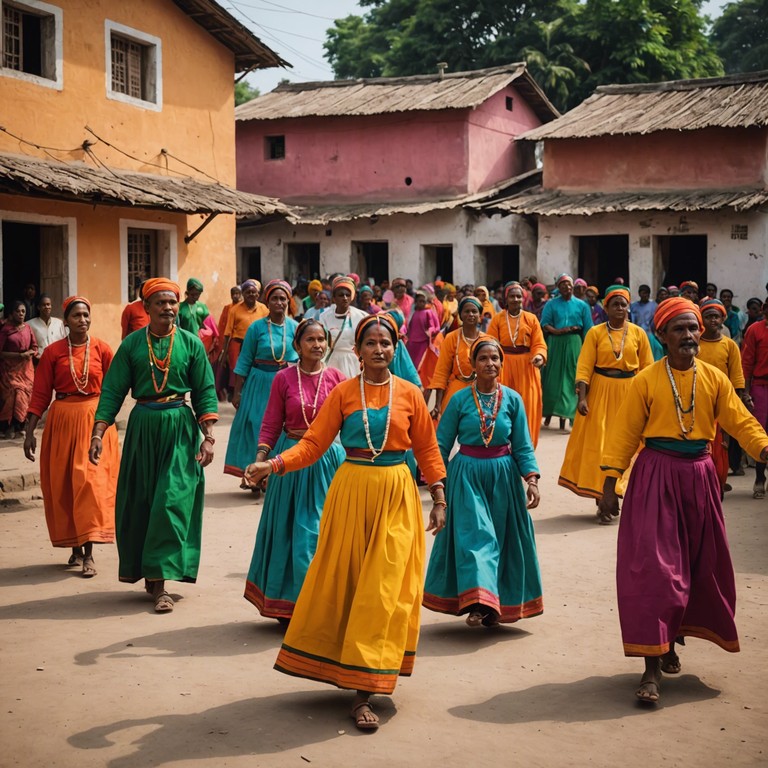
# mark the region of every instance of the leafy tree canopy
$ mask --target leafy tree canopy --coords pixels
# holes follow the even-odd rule
[[[718,53],[723,60],[726,72],[731,73],[768,70],[768,0],[742,0],[728,4],[723,11],[722,16],[715,21],[712,30],[712,39]]]
[[[244,79],[234,84],[235,100],[235,106],[238,106],[259,96],[260,95],[260,91],[246,82]]]
[[[527,60],[530,71],[559,109],[569,109],[588,95],[597,85],[605,83],[646,82],[679,78],[703,77],[722,74],[722,63],[705,33],[706,20],[700,14],[702,0],[502,0],[361,0],[360,4],[368,9],[364,16],[350,16],[340,20],[327,33],[325,52],[337,78],[397,76],[436,72],[437,62],[447,62],[449,71],[476,69]],[[763,4],[768,0],[743,0]]]

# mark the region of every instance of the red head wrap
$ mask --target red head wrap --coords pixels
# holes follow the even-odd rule
[[[167,291],[174,293],[178,301],[180,294],[180,288],[178,284],[165,277],[149,278],[144,282],[142,288],[142,293],[144,300],[148,300],[154,293]]]
[[[658,307],[654,315],[654,324],[657,330],[661,331],[674,318],[680,315],[688,313],[695,315],[699,325],[699,329],[703,331],[703,326],[700,308],[684,297],[671,297],[661,302]]]
[[[62,306],[64,316],[65,320],[69,312],[73,305],[77,303],[81,303],[85,304],[90,313],[91,305],[88,299],[84,297],[80,296],[70,296],[64,300]]]

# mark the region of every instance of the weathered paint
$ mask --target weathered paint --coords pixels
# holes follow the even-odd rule
[[[31,143],[65,150],[44,152],[0,132],[0,151],[96,164],[82,149],[83,141],[92,141],[91,151],[107,166],[164,175],[167,168],[208,181],[208,175],[227,185],[235,186],[233,54],[171,2],[90,0],[84,3],[63,2],[63,88],[59,91],[23,80],[0,75],[0,103],[14,106],[3,113],[2,126]],[[39,200],[0,194],[0,210],[27,212],[48,216],[73,217],[77,222],[77,247],[76,284],[68,287],[93,299],[94,333],[115,345],[119,340],[119,315],[126,298],[119,295],[119,219],[144,220],[177,226],[178,279],[183,282],[192,275],[202,280],[206,288],[203,298],[217,317],[220,307],[229,300],[228,289],[235,276],[234,217],[221,215],[187,246],[182,239],[202,223],[203,216]],[[163,109],[153,111],[107,98],[105,75],[105,23],[107,19],[160,38],[162,46]],[[134,160],[96,140],[85,126],[119,149],[139,159]],[[197,171],[162,155],[161,148],[196,167]]]
[[[288,274],[287,246],[293,243],[318,243],[320,247],[320,274],[354,271],[366,278],[364,267],[352,252],[354,242],[387,242],[389,250],[389,277],[403,276],[420,285],[435,278],[425,257],[424,246],[451,246],[453,250],[453,281],[460,284],[480,284],[486,281],[485,265],[482,259],[482,246],[515,245],[520,246],[520,274],[534,273],[536,254],[535,233],[523,217],[513,215],[508,217],[476,215],[462,208],[415,216],[403,214],[330,224],[326,227],[311,225],[292,225],[286,222],[277,222],[266,225],[237,228],[237,248],[260,247],[263,275],[286,275],[292,280],[297,276]]]
[[[756,187],[766,183],[766,154],[768,150],[768,129],[758,128],[720,129],[713,128],[694,131],[664,131],[642,136],[604,136],[580,139],[552,139],[544,142],[543,186],[548,189],[583,190],[604,192],[649,189],[688,189]]]
[[[473,110],[450,110],[380,115],[237,121],[238,188],[284,199],[309,203],[419,200],[452,197],[476,192],[533,166],[529,151],[515,144],[513,137],[541,123],[513,86],[509,86]],[[285,136],[285,158],[271,160],[265,157],[265,139],[270,136]],[[506,110],[506,97],[513,100],[513,110]]]

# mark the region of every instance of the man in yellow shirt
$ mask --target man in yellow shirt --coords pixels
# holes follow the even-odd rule
[[[740,400],[727,376],[712,366],[696,360],[703,325],[699,308],[684,298],[664,300],[654,315],[654,324],[669,355],[637,374],[619,411],[615,430],[606,443],[601,464],[606,474],[599,508],[603,515],[618,516],[618,499],[615,492],[616,479],[626,470],[641,441],[645,444],[634,464],[626,492],[618,537],[617,564],[618,605],[625,655],[645,657],[645,669],[636,697],[645,704],[659,701],[661,673],[676,674],[682,669],[675,648],[676,638],[690,636],[708,640],[733,653],[740,649],[735,623],[735,582],[726,536],[717,474],[707,445],[715,439],[716,423],[738,438],[745,450],[757,460],[768,459],[768,435]]]

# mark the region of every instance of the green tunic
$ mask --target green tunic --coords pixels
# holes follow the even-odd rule
[[[218,413],[213,373],[202,344],[196,336],[177,328],[171,358],[171,367],[165,388],[158,394],[152,383],[147,342],[147,329],[142,329],[127,336],[119,347],[104,381],[95,420],[112,424],[129,390],[136,399],[155,399],[190,393],[192,410],[185,404],[138,403],[131,412],[124,440],[118,483],[116,506],[116,535],[118,548],[120,580],[133,583],[143,578],[153,580],[162,579],[195,582],[199,565],[204,494],[204,473],[194,456],[198,453],[200,437],[196,419]],[[151,338],[155,355],[161,359],[167,354],[170,338]],[[155,372],[157,386],[161,385],[162,377]]]
[[[210,314],[206,305],[202,302],[198,301],[190,305],[187,301],[183,301],[179,305],[178,323],[179,327],[192,333],[197,335],[205,320]]]

